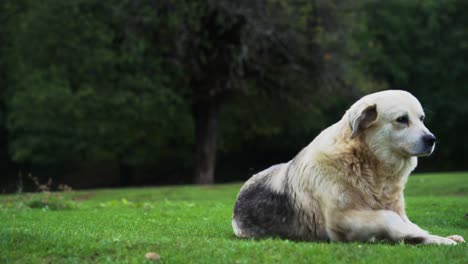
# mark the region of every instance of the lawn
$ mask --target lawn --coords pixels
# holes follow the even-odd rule
[[[194,186],[77,191],[63,193],[0,195],[0,263],[145,263],[144,255],[148,252],[157,252],[161,257],[160,263],[270,263],[274,262],[289,263],[468,263],[468,243],[452,246],[415,246],[400,244],[326,243],[298,242],[276,239],[269,239],[258,241],[237,239],[233,234],[231,227],[232,210],[240,184],[228,184],[211,187],[198,187]],[[407,212],[411,220],[432,233],[445,236],[455,234],[468,238],[468,179],[468,173],[411,175],[406,191]]]

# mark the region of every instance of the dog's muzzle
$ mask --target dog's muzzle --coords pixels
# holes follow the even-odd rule
[[[436,137],[431,133],[427,134],[425,134],[421,139],[423,143],[424,148],[423,146],[422,156],[427,156],[431,154],[432,154],[433,150],[434,150],[436,141]]]

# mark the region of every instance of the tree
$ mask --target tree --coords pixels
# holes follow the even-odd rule
[[[11,40],[14,33],[13,28],[11,23],[14,16],[20,14],[25,8],[25,1],[21,0],[18,1],[6,0],[0,2],[0,39],[3,39],[0,43],[0,169],[4,177],[0,180],[7,180],[5,176],[12,174],[13,163],[8,151],[8,140],[9,134],[7,128],[7,100],[10,88],[10,77],[8,74],[8,70],[10,67],[10,62],[6,59],[8,51],[12,45]]]
[[[347,21],[353,18],[344,9],[349,7],[336,1],[324,3],[293,1],[174,1],[101,1],[81,0],[70,2],[48,0],[39,2],[28,1],[28,10],[14,18],[12,25],[18,25],[8,57],[13,66],[9,70],[15,87],[9,99],[8,110],[13,158],[18,161],[53,162],[68,160],[118,160],[125,172],[125,165],[157,159],[162,154],[178,149],[173,145],[194,145],[194,165],[195,182],[205,184],[213,182],[219,129],[220,116],[228,105],[242,105],[243,100],[254,102],[260,111],[273,111],[263,108],[273,100],[292,112],[305,113],[311,109],[317,109],[309,98],[329,89],[357,91],[354,85],[357,76],[350,66],[351,28],[346,28]],[[234,112],[242,119],[250,119],[251,113],[239,110]],[[252,129],[251,134],[260,134],[271,129]]]
[[[14,160],[38,163],[53,163],[67,161],[116,160],[122,165],[154,161],[174,136],[181,140],[189,140],[189,116],[177,94],[168,88],[172,78],[162,68],[164,41],[159,45],[153,45],[161,23],[148,6],[142,8],[133,5],[133,1],[99,2],[84,0],[69,2],[51,0],[41,2],[31,1],[27,10],[14,18],[13,24],[19,25],[13,38],[14,44],[8,51],[8,60],[12,63],[9,72],[14,88],[8,101],[10,144]]]
[[[294,101],[299,106],[304,104],[299,98],[310,97],[325,87],[351,88],[351,81],[345,69],[349,62],[345,50],[346,40],[350,40],[350,29],[346,31],[343,24],[349,17],[337,11],[344,7],[336,3],[320,4],[311,2],[279,1],[206,1],[205,3],[190,7],[183,16],[192,18],[181,29],[182,39],[179,60],[187,80],[186,101],[191,102],[195,131],[195,181],[202,184],[213,183],[214,175],[220,111],[228,104],[232,103],[234,98],[249,95],[275,94],[274,97],[281,98],[283,103]]]

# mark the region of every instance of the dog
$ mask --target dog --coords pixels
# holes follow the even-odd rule
[[[351,242],[356,241],[369,242],[381,240],[419,244],[453,245],[464,242],[463,237],[456,235],[445,237],[431,235],[410,221],[406,215],[403,191],[409,175],[416,168],[418,157],[431,155],[435,147],[436,137],[424,126],[424,111],[419,101],[409,92],[398,90],[388,90],[364,96],[349,108],[340,121],[324,130],[291,161],[273,166],[252,176],[242,187],[235,202],[232,224],[235,235],[240,238],[259,238],[276,237],[294,240]]]

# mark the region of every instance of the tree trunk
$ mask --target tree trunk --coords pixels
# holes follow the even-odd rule
[[[195,136],[194,165],[195,170],[194,173],[195,183],[200,184],[214,184],[214,175],[216,159],[217,143],[218,125],[219,105],[215,102],[202,102],[193,105],[193,114],[195,129]]]

